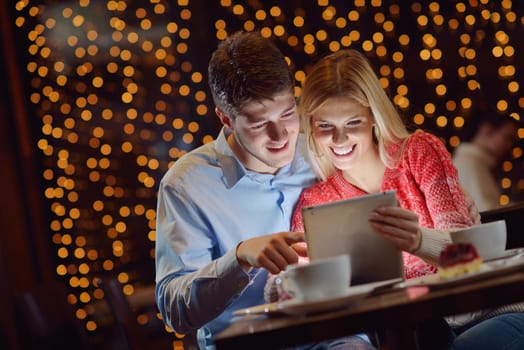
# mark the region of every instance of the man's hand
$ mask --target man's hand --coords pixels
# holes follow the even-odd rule
[[[304,248],[295,243],[304,242],[304,233],[298,232],[281,232],[257,237],[242,242],[237,246],[236,255],[238,260],[244,268],[250,267],[265,268],[271,273],[276,274],[285,269],[287,265],[297,263],[299,255],[304,255]]]

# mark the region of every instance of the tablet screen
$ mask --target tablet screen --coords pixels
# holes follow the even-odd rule
[[[368,221],[373,210],[381,206],[398,206],[395,191],[386,191],[354,198],[303,208],[302,210],[306,239],[308,246],[308,254],[311,260],[342,254],[349,254],[351,266],[351,285],[367,283],[399,278],[404,278],[404,271],[401,251],[390,241],[374,231]]]

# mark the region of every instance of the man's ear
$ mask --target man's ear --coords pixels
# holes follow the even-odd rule
[[[228,127],[231,129],[233,129],[232,120],[229,116],[224,113],[221,109],[217,108],[215,108],[215,112],[218,117],[223,125]]]

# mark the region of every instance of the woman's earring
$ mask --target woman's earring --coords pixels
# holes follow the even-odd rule
[[[310,149],[314,155],[318,158],[324,157],[323,156],[323,154],[318,152],[318,149],[316,143],[314,142],[312,134],[310,132],[308,139],[308,144]]]

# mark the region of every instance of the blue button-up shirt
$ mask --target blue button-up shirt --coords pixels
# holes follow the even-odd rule
[[[212,348],[212,337],[229,325],[234,310],[263,303],[263,290],[268,273],[263,269],[254,269],[245,274],[237,262],[235,248],[241,241],[261,235],[289,230],[291,216],[296,202],[302,190],[315,182],[315,176],[305,158],[305,139],[300,135],[294,161],[274,174],[261,174],[246,169],[232,152],[227,142],[227,131],[223,129],[216,140],[200,147],[180,158],[168,171],[162,179],[158,193],[156,251],[156,296],[159,309],[165,322],[178,332],[183,333],[199,328],[199,342],[205,341],[207,347]]]

